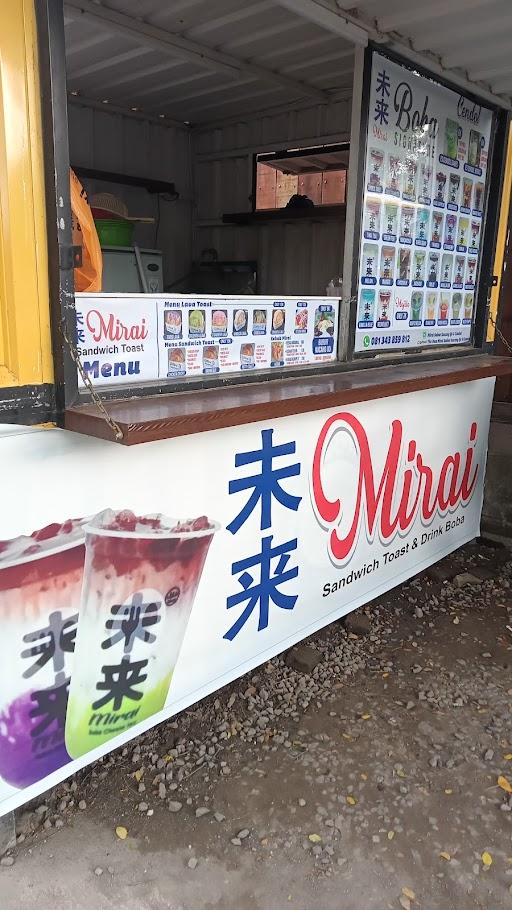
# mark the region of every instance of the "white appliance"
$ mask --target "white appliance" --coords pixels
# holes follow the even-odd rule
[[[144,288],[137,260],[136,250],[132,247],[122,247],[111,246],[102,248],[103,260],[103,270],[102,293],[144,293],[163,293],[163,269],[162,252],[157,250],[139,249],[140,259],[140,264],[146,285]]]

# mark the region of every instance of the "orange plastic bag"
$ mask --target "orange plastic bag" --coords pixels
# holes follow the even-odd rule
[[[86,193],[72,169],[70,169],[70,175],[73,245],[82,247],[82,266],[74,268],[75,292],[100,292],[102,285],[102,253],[92,213],[88,203]]]

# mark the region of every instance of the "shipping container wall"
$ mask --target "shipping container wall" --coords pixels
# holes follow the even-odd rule
[[[163,250],[164,256],[164,282],[166,286],[178,281],[189,272],[192,256],[191,137],[187,128],[164,126],[150,121],[70,103],[68,112],[69,122],[70,162],[72,167],[86,167],[133,176],[174,182],[179,198],[175,201],[149,193],[143,188],[106,183],[102,181],[83,180],[88,193],[109,192],[121,198],[126,205],[131,216],[155,218],[153,225],[137,225],[134,240],[140,247]]]
[[[344,223],[339,221],[307,220],[291,224],[282,222],[253,226],[224,225],[221,218],[224,213],[251,211],[253,187],[253,157],[255,153],[326,144],[331,142],[348,141],[350,130],[350,102],[347,98],[328,105],[320,105],[252,118],[214,128],[195,130],[193,134],[195,206],[194,217],[194,258],[199,259],[204,249],[216,249],[219,260],[254,259],[258,262],[259,292],[273,294],[323,294],[330,279],[342,273]]]

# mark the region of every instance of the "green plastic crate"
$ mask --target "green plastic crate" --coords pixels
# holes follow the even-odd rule
[[[135,226],[133,222],[119,219],[96,219],[95,223],[101,247],[109,246],[128,247],[132,245],[133,234]]]

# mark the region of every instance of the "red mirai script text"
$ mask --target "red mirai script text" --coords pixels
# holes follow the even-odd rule
[[[446,456],[438,473],[425,461],[414,438],[408,442],[405,463],[401,463],[404,433],[402,422],[394,419],[385,463],[381,476],[376,478],[372,460],[371,447],[364,427],[356,417],[348,412],[341,412],[329,418],[321,430],[314,454],[312,473],[312,493],[321,524],[332,527],[329,537],[329,551],[334,560],[343,563],[350,557],[357,541],[361,519],[365,520],[368,535],[371,540],[376,528],[382,541],[389,541],[398,533],[408,531],[418,514],[423,524],[428,524],[436,513],[441,515],[470,500],[474,490],[480,465],[473,465],[474,446],[477,438],[477,422],[471,424],[468,446],[465,453],[456,452]],[[340,535],[338,527],[343,513],[342,499],[329,500],[322,487],[322,468],[324,453],[334,433],[343,429],[352,437],[358,454],[357,493],[349,529],[345,536]],[[342,483],[348,483],[345,475]],[[394,511],[393,503],[399,503]]]
[[[108,314],[102,314],[98,310],[94,309],[88,312],[86,318],[87,327],[91,333],[95,342],[106,340],[114,342],[117,341],[140,341],[146,339],[148,335],[145,319],[143,317],[140,322],[132,325],[126,325],[112,313]]]

